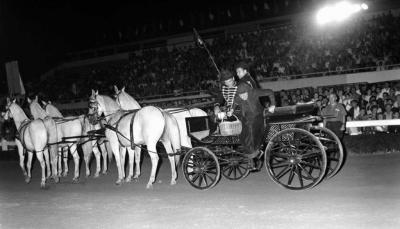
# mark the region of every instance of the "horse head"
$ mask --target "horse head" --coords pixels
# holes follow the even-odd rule
[[[47,112],[41,107],[38,101],[38,96],[36,96],[35,99],[31,100],[30,98],[27,98],[32,116],[36,119],[40,118],[42,119],[48,116]]]
[[[115,93],[116,98],[116,101],[122,109],[127,110],[136,109],[140,109],[141,107],[137,101],[131,96],[127,93],[125,91],[125,87],[123,87],[120,91],[115,85],[114,87],[116,94]]]
[[[3,118],[6,120],[8,120],[14,117],[13,116],[12,114],[14,109],[13,103],[14,105],[16,101],[16,99],[11,100],[8,96],[7,98],[7,102],[5,108],[6,108],[6,112],[3,114]]]

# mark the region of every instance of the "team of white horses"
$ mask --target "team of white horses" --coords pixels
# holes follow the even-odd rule
[[[37,96],[34,100],[28,99],[32,120],[28,118],[21,107],[13,101],[7,99],[6,111],[3,115],[5,119],[13,118],[15,124],[19,134],[16,139],[20,162],[20,166],[28,184],[31,179],[31,170],[32,158],[34,151],[42,169],[41,188],[46,187],[46,180],[51,177],[58,183],[60,177],[68,175],[68,150],[72,155],[74,162],[74,173],[73,182],[78,182],[79,176],[79,161],[78,146],[82,147],[86,170],[86,177],[90,176],[89,164],[92,152],[96,159],[96,171],[93,177],[98,177],[101,169],[100,153],[103,158],[103,174],[107,173],[107,163],[113,155],[118,169],[118,178],[115,184],[119,185],[124,182],[130,182],[132,178],[136,180],[140,175],[140,162],[142,145],[146,145],[152,164],[151,175],[146,187],[151,189],[155,180],[159,157],[156,147],[157,142],[161,141],[169,158],[171,169],[171,185],[176,184],[177,175],[176,166],[179,161],[178,154],[182,147],[192,148],[191,141],[187,134],[185,118],[208,115],[203,110],[196,108],[191,109],[179,108],[162,109],[154,106],[141,107],[137,101],[122,89],[115,88],[115,101],[111,96],[101,95],[97,91],[93,91],[89,99],[89,115],[64,117],[53,104],[43,102],[44,108],[39,104]],[[101,129],[100,121],[105,127],[105,138],[93,137],[93,131]],[[126,151],[128,151],[129,161],[129,172],[125,177],[125,163]],[[27,164],[25,169],[25,153],[28,157]],[[104,117],[104,120],[97,120],[97,117]],[[94,122],[88,117],[96,117]],[[135,166],[135,174],[132,173]]]

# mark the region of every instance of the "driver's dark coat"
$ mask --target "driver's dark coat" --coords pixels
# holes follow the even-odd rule
[[[264,132],[264,119],[263,114],[264,108],[259,101],[259,97],[270,96],[271,104],[275,106],[275,102],[274,95],[272,90],[258,89],[251,88],[248,84],[244,83],[240,83],[238,86],[238,91],[234,99],[234,110],[237,115],[242,122],[242,132],[240,136],[241,144],[251,153],[252,153],[259,148],[263,140]],[[247,92],[248,96],[247,100],[243,100],[239,95]]]

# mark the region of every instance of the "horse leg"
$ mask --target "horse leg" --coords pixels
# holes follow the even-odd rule
[[[151,159],[152,165],[151,174],[148,182],[146,187],[147,189],[151,189],[153,188],[152,184],[154,183],[156,175],[157,167],[159,159],[159,157],[156,150],[156,144],[151,144],[153,145],[147,145],[147,148]]]
[[[19,162],[20,160],[19,164],[22,170],[24,177],[28,176],[27,175],[27,172],[25,168],[25,163],[24,165],[25,159],[24,150],[25,150],[19,140],[15,139],[17,140],[15,141],[17,146],[19,157]]]
[[[107,150],[105,144],[107,144],[103,142],[102,144],[98,145],[98,147],[100,147],[101,152],[103,160],[103,167],[102,174],[107,174],[107,169],[108,171],[107,164],[107,159],[108,161],[107,156]]]
[[[125,164],[126,148],[128,147],[121,147],[120,145],[120,155],[121,165],[122,171],[121,169],[122,177],[123,179],[125,176]]]
[[[73,156],[75,168],[73,169],[75,169],[74,174],[73,182],[78,182],[79,176],[79,159],[80,159],[77,151],[77,147],[76,143],[75,143],[71,145],[70,148],[72,156]]]
[[[59,175],[57,170],[58,152],[58,147],[55,145],[50,145],[49,147],[50,159],[52,170],[52,177],[57,184],[59,181]]]
[[[107,131],[106,130],[106,134],[107,138],[109,141],[112,153],[114,154],[116,164],[118,171],[118,178],[116,182],[116,185],[120,185],[122,182],[123,176],[122,178],[121,166],[121,162],[119,148],[119,142],[115,133],[111,133]]]
[[[63,151],[62,153],[62,148],[59,148],[58,151],[58,156],[57,161],[58,165],[58,169],[57,173],[58,177],[61,177],[62,175],[62,169],[63,171],[62,164],[62,159],[63,161],[62,155]]]
[[[85,175],[87,179],[89,177],[91,172],[90,171],[90,164],[89,166],[90,162],[90,154],[86,155],[84,155],[85,166],[85,170],[86,174]]]
[[[98,178],[99,176],[99,175],[101,168],[101,161],[100,154],[99,150],[97,146],[97,144],[95,141],[95,145],[91,148],[93,148],[93,152],[96,159],[96,171],[94,177],[94,178]]]
[[[50,165],[49,152],[47,147],[43,152],[44,157],[45,161],[46,165],[45,163],[47,170],[47,174],[46,179],[48,179],[51,175],[51,167]]]
[[[64,147],[62,148],[63,154],[64,167],[64,171],[62,175],[64,177],[66,177],[67,176],[69,171],[68,166],[68,147]]]
[[[33,152],[29,151],[27,151],[28,155],[27,168],[27,177],[25,178],[25,182],[28,183],[30,183],[31,177],[31,170],[32,162]]]
[[[162,142],[164,146],[168,156],[169,162],[170,160],[171,172],[171,179],[170,183],[171,185],[175,185],[176,183],[177,174],[176,171],[175,156],[171,156],[170,154],[173,154],[173,149],[172,151],[171,143],[168,141],[164,141]]]
[[[45,163],[43,156],[43,151],[39,151],[41,152],[36,152],[36,157],[37,155],[38,160],[40,163],[42,171],[41,186],[41,188],[45,188],[46,184],[45,169],[46,169],[45,166],[46,166]]]
[[[138,179],[141,173],[140,165],[141,153],[141,149],[138,145],[137,147],[136,145],[134,153],[135,155],[134,154],[135,162],[135,171],[134,180],[137,181],[138,181]]]
[[[135,157],[134,153],[134,149],[133,151],[130,147],[127,147],[129,158],[129,173],[125,180],[127,182],[131,182],[131,179],[133,175],[133,170],[134,155]]]

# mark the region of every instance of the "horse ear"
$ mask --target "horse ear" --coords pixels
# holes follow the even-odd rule
[[[45,106],[48,104],[44,101],[41,101],[44,107]]]
[[[115,84],[114,86],[114,90],[117,95],[119,92],[119,90],[117,86]]]
[[[95,92],[92,88],[92,96],[96,95],[95,94]]]
[[[34,101],[37,102],[38,102],[38,96],[36,94]]]
[[[98,95],[99,94],[98,90],[96,90],[95,95]]]
[[[7,97],[7,104],[9,104],[11,102],[9,97]]]
[[[125,86],[120,90],[123,92],[125,92]]]
[[[48,104],[52,104],[52,103],[49,99]]]
[[[16,99],[14,98],[12,102],[12,103],[16,103]]]
[[[29,104],[32,103],[32,100],[28,97],[27,96],[27,100]]]

